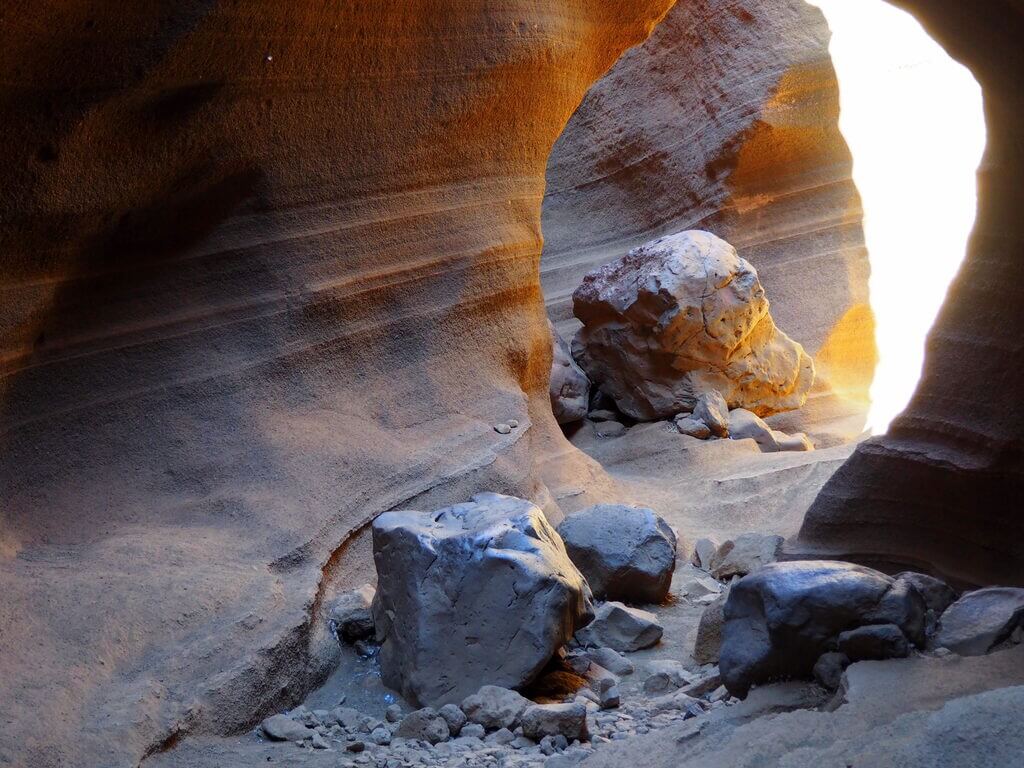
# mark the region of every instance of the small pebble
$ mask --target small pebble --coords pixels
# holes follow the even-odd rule
[[[509,434],[511,432],[511,428],[509,424],[501,423],[494,426],[494,429],[497,433],[505,435]]]
[[[514,429],[518,427],[520,425],[519,424],[518,420],[512,419],[507,422],[510,427]]]

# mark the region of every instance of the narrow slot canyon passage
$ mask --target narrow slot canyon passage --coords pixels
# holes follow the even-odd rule
[[[591,381],[589,418],[564,421],[566,436],[629,488],[637,502],[673,510],[672,522],[690,535],[734,535],[742,525],[792,536],[817,493],[862,439],[883,433],[908,402],[920,377],[926,338],[966,252],[977,209],[976,177],[987,137],[980,85],[908,13],[879,0],[865,4],[789,2],[751,20],[726,14],[706,18],[712,4],[676,6],[643,46],[628,52],[588,95],[555,145],[548,167],[548,190],[544,206],[545,246],[541,267],[550,318],[567,354],[584,354],[573,293],[587,275],[649,240],[689,229],[704,229],[727,239],[756,268],[776,323],[814,357],[816,380],[803,406],[767,417],[768,426],[783,433],[806,432],[817,451],[745,454],[741,447],[672,437],[672,421],[616,412],[615,399]],[[585,490],[550,479],[556,498],[571,508],[588,505]],[[710,33],[696,40],[692,31],[704,23]]]
[[[968,8],[950,0],[533,0],[343,3],[182,0],[170,8],[16,1],[0,29],[0,471],[0,766],[147,768],[672,768],[1011,765],[1024,750],[1024,523],[1015,501],[1024,491],[1022,382],[1024,211],[1024,11],[1003,2]]]
[[[963,261],[974,224],[977,205],[976,177],[987,140],[981,88],[967,68],[953,60],[910,14],[881,1],[852,4],[838,0],[817,0],[833,32],[829,49],[839,82],[841,131],[853,155],[853,178],[863,203],[865,240],[871,266],[870,292],[878,359],[870,391],[871,404],[866,426],[874,434],[882,434],[910,400],[919,379],[924,358],[925,341],[952,280]]]

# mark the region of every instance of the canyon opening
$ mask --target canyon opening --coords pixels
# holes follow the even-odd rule
[[[1015,501],[1023,489],[1019,283],[1024,276],[1021,10],[918,0],[659,0],[342,3],[187,0],[114,9],[67,2],[1,11],[0,382],[0,765],[243,768],[257,765],[478,768],[782,765],[1010,765],[1024,750],[1024,524]]]

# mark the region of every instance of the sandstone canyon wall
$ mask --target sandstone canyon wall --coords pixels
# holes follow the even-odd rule
[[[884,436],[866,442],[827,484],[806,517],[799,541],[790,548],[793,555],[822,554],[889,564],[913,564],[968,583],[1024,584],[1024,515],[1020,512],[1024,480],[1024,387],[1020,373],[1024,359],[1024,317],[1017,293],[1024,277],[1024,192],[1019,181],[1024,170],[1024,93],[1019,86],[1024,72],[1024,12],[1019,3],[993,1],[970,5],[948,0],[901,0],[895,4],[913,12],[950,54],[969,67],[983,88],[989,144],[978,176],[978,217],[968,253],[929,338],[923,375],[913,400]]]
[[[801,0],[697,0],[677,4],[644,44],[626,53],[589,93],[557,142],[549,162],[543,220],[542,280],[549,312],[568,339],[575,330],[570,295],[588,271],[653,238],[689,229],[705,229],[727,240],[759,271],[777,324],[814,355],[820,382],[817,394],[840,393],[847,399],[817,398],[830,415],[862,412],[874,367],[873,325],[866,295],[869,266],[863,244],[860,201],[851,178],[851,157],[838,128],[839,107],[837,82],[828,52],[829,31],[821,12]]]
[[[327,666],[313,620],[328,590],[368,556],[359,534],[376,514],[417,498],[425,507],[485,488],[545,499],[533,469],[534,443],[556,433],[546,393],[551,354],[538,277],[541,196],[550,147],[585,92],[625,48],[643,40],[671,0],[342,3],[183,0],[14,2],[0,10],[0,255],[0,765],[130,765],[190,732],[229,731],[294,700]],[[523,426],[507,437],[491,425],[515,416]]]

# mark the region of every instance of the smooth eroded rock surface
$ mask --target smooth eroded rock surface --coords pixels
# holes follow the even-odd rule
[[[484,685],[518,687],[531,682],[553,655],[593,615],[589,586],[569,559],[561,540],[538,507],[524,500],[485,492],[464,503],[433,512],[388,512],[374,520],[373,528],[374,559],[378,576],[378,591],[373,605],[383,681],[413,703],[436,705],[458,702]]]
[[[694,409],[700,396],[717,390],[732,408],[742,407],[763,415],[798,408],[804,403],[814,379],[814,364],[803,348],[776,327],[756,271],[727,242],[706,231],[685,231],[655,240],[633,249],[625,256],[586,275],[573,295],[573,312],[584,325],[573,341],[573,355],[591,379],[613,398],[621,411],[637,419],[659,419]]]
[[[0,493],[4,506],[0,545],[0,763],[134,766],[182,730],[237,733],[264,712],[287,707],[330,670],[338,646],[314,611],[326,573],[356,587],[369,575],[369,521],[426,492],[438,507],[490,486],[528,497],[539,488],[531,439],[497,437],[492,424],[531,417],[531,433],[558,438],[548,396],[551,350],[537,268],[542,241],[540,210],[550,149],[585,93],[627,48],[644,40],[671,0],[634,0],[479,3],[159,2],[151,3],[30,3],[4,13],[0,76],[0,168]]]

